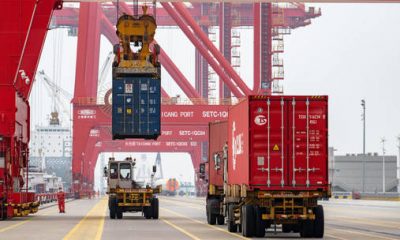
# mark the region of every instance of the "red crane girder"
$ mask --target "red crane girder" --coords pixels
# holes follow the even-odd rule
[[[0,135],[12,145],[25,146],[22,152],[13,152],[12,159],[27,158],[27,144],[29,140],[29,105],[27,101],[42,48],[53,10],[61,8],[61,1],[51,0],[5,0],[0,2],[1,9],[8,9],[2,14],[0,25],[1,42],[0,47],[2,54],[0,62],[4,70],[0,76],[0,87],[4,101],[0,102]],[[93,168],[96,162],[82,160],[84,153],[90,154],[94,151],[88,143],[99,144],[90,139],[97,129],[109,129],[110,119],[104,118],[93,120],[93,116],[110,116],[107,107],[102,106],[82,105],[80,97],[96,100],[97,94],[98,50],[100,46],[99,41],[101,32],[110,38],[114,35],[114,28],[110,22],[116,15],[114,10],[109,6],[96,3],[82,3],[80,11],[69,9],[56,13],[55,24],[81,27],[78,33],[78,55],[74,102],[74,166],[73,173],[92,180]],[[151,144],[159,144],[160,149],[183,149],[194,142],[188,149],[194,149],[195,161],[200,161],[201,153],[197,143],[206,139],[205,135],[193,135],[194,131],[204,130],[209,121],[226,119],[227,106],[207,106],[201,105],[195,106],[166,105],[162,107],[171,111],[163,111],[163,133],[159,143],[151,143],[149,149],[155,149]],[[174,3],[175,10],[168,2],[166,9],[158,11],[161,25],[178,24],[190,39],[229,87],[236,96],[240,97],[250,93],[249,89],[243,84],[222,55],[211,46],[208,39],[197,24],[204,26],[217,26],[217,18],[200,15],[200,4],[194,4],[194,8],[186,9],[182,4]],[[308,24],[307,20],[319,14],[315,12],[306,11],[300,7],[296,10],[292,9],[287,10],[284,23],[288,27],[298,27]],[[165,55],[163,61],[175,79],[188,96],[195,97],[200,96],[179,71]],[[244,16],[252,16],[252,5],[233,6]],[[253,24],[252,17],[232,22],[232,26],[249,26]],[[85,164],[90,163],[89,174],[82,174],[83,170],[77,167],[78,163]],[[141,150],[148,142],[133,141],[129,147],[133,149],[138,145]],[[104,137],[101,142],[106,142],[109,137]],[[16,169],[12,169],[13,173],[20,172]],[[79,22],[76,20],[79,13]],[[164,90],[163,95],[168,96]],[[0,170],[0,176],[4,171]]]
[[[111,107],[104,105],[97,105],[86,101],[86,99],[78,99],[74,105],[73,116],[74,121],[73,138],[73,145],[72,168],[75,190],[80,190],[85,182],[87,187],[91,184],[83,179],[90,179],[90,176],[86,176],[82,169],[87,169],[89,162],[92,168],[96,165],[97,158],[92,155],[93,146],[97,147],[101,147],[103,151],[111,151],[115,150],[121,152],[127,150],[145,152],[149,151],[170,152],[177,151],[190,152],[194,149],[199,148],[202,142],[208,141],[208,122],[224,120],[227,119],[229,105],[162,105],[161,110],[161,124],[162,133],[157,141],[147,140],[139,140],[113,141],[110,133],[111,127]],[[111,149],[106,148],[112,145],[111,142],[116,146]],[[194,162],[201,161],[198,159],[192,159]],[[83,164],[83,158],[87,159]]]

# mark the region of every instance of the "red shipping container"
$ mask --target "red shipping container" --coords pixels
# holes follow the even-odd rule
[[[224,162],[223,151],[224,146],[228,143],[228,121],[222,121],[220,122],[214,122],[209,124],[209,143],[208,166],[208,175],[209,183],[218,187],[223,187]]]
[[[229,109],[228,134],[228,184],[248,185],[249,189],[295,191],[305,191],[309,190],[328,191],[328,96],[251,96]]]

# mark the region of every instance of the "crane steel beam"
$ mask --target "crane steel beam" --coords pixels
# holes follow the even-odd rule
[[[82,162],[82,182],[80,190],[81,191],[75,192],[77,198],[88,196],[91,191],[93,191],[94,181],[94,169],[96,165],[99,154],[105,152],[175,152],[184,152],[190,154],[195,171],[199,168],[200,159],[198,156],[201,151],[201,147],[200,143],[196,142],[189,142],[194,146],[171,146],[170,144],[176,142],[157,142],[160,144],[156,146],[143,146],[143,144],[149,145],[147,141],[140,142],[122,141],[98,141],[92,149],[84,156],[84,160]],[[177,142],[175,143],[188,144],[188,142]]]
[[[245,95],[250,95],[251,91],[241,78],[232,67],[230,64],[221,53],[203,32],[198,25],[190,15],[190,14],[186,8],[182,3],[176,2],[172,2],[172,4],[175,8],[177,13],[181,15],[181,16],[189,25],[193,29],[193,33],[196,35],[212,54],[212,55],[223,68],[224,71],[231,77],[234,82]]]
[[[260,33],[259,31],[260,36],[257,36],[257,39],[260,39],[260,53],[261,51],[260,60],[260,79],[261,87],[258,92],[263,95],[272,93],[272,36],[272,13],[272,8],[271,3],[260,3]]]
[[[232,7],[230,3],[221,2],[219,5],[220,6],[219,13],[219,39],[220,51],[223,55],[224,58],[231,67],[231,49],[232,48],[231,33],[232,28],[231,13]],[[226,84],[220,78],[219,87],[219,98],[222,99],[230,98],[231,94]],[[232,71],[235,71],[232,67]]]
[[[0,61],[3,71],[0,80],[2,84],[13,86],[24,99],[28,99],[41,53],[53,10],[56,8],[55,0],[35,1],[11,1],[1,1],[0,8],[6,11],[2,14],[0,26],[0,37],[1,35],[0,46],[1,56]]]
[[[189,39],[206,59],[211,66],[219,76],[223,78],[224,82],[228,85],[235,96],[239,98],[243,97],[243,93],[237,87],[233,81],[229,78],[221,68],[215,59],[209,53],[207,48],[199,41],[186,25],[186,23],[181,19],[179,15],[169,4],[170,3],[161,3],[166,10],[175,21]]]
[[[74,95],[74,100],[78,97],[90,97],[97,98],[97,88],[98,72],[99,60],[100,38],[100,25],[101,9],[99,3],[80,3],[79,25],[77,49],[76,75]]]
[[[58,11],[54,13],[52,21],[52,26],[67,26],[78,27],[78,19],[79,9],[77,8],[65,6],[62,11]],[[310,22],[297,22],[294,26],[290,18],[302,19],[306,20],[317,16],[308,15],[312,12],[306,12],[304,5],[298,4],[296,8],[284,8],[285,23],[284,27],[297,28],[297,27],[306,26]],[[239,6],[235,5],[231,6],[238,10],[237,14],[244,17],[236,20],[232,22],[232,27],[236,27],[245,26],[249,27],[253,26],[253,8],[251,3]],[[194,4],[192,8],[188,9],[191,15],[196,21],[200,21],[201,25],[206,27],[213,26],[218,26],[219,24],[212,15],[207,15],[207,13],[201,10],[201,4]],[[157,8],[157,24],[159,27],[168,26],[177,26],[174,21],[164,9],[160,7],[161,8]],[[111,22],[115,22],[116,15],[114,5],[103,4],[102,8],[105,15]],[[151,12],[152,7],[149,7],[148,12]],[[312,6],[308,9],[311,10]],[[204,4],[210,4],[209,2]]]
[[[59,6],[54,0],[45,0],[41,1],[31,0],[1,0],[0,7],[3,11],[0,17],[0,64],[1,68],[0,75],[0,91],[1,95],[0,108],[0,154],[3,159],[0,168],[0,178],[2,183],[0,187],[0,204],[2,207],[2,220],[16,216],[19,210],[16,204],[31,206],[34,201],[34,193],[29,193],[22,189],[26,181],[23,172],[28,172],[28,166],[30,131],[30,108],[28,100],[42,49],[53,10]],[[30,206],[24,213],[29,212],[33,210]]]
[[[168,56],[162,48],[160,48],[159,60],[162,65],[173,78],[178,85],[184,92],[187,96],[187,97],[192,98],[200,99],[202,98],[196,90],[176,66],[173,62]]]
[[[228,105],[224,106],[220,105],[162,105],[162,134],[157,141],[147,140],[135,140],[113,141],[110,134],[111,124],[111,114],[109,109],[104,105],[95,105],[87,103],[75,104],[74,111],[75,126],[79,125],[80,130],[79,135],[74,135],[74,150],[72,163],[73,181],[73,189],[78,198],[81,192],[87,192],[91,183],[92,175],[92,169],[96,164],[97,159],[92,155],[93,148],[101,148],[101,151],[110,151],[121,152],[125,151],[148,152],[160,151],[161,152],[190,152],[197,147],[200,154],[197,153],[199,159],[192,159],[194,164],[199,163],[201,157],[201,143],[208,140],[208,122],[228,119]],[[84,139],[77,144],[75,136]]]
[[[194,98],[201,99],[201,96],[181,72],[176,66],[174,63],[165,52],[161,47],[159,57],[160,62],[175,81],[178,85],[181,88],[188,98]],[[133,14],[131,8],[129,8],[125,2],[121,3],[120,4],[120,8],[121,6],[122,11],[128,14]]]
[[[261,4],[259,3],[255,3],[253,7],[254,15],[253,25],[254,29],[254,33],[253,58],[253,93],[256,94],[259,92],[261,85],[261,31]]]

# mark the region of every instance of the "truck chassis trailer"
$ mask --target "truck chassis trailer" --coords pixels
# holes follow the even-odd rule
[[[267,229],[282,224],[282,231],[286,233],[291,232],[300,233],[301,237],[323,238],[324,234],[324,211],[322,206],[317,203],[319,199],[329,198],[331,194],[328,179],[328,147],[327,96],[250,96],[229,110],[229,121],[209,123],[209,155],[208,162],[200,165],[200,176],[208,179],[208,192],[206,202],[207,222],[212,225],[216,224],[223,225],[226,221],[229,232],[241,232],[246,237],[264,237]]]

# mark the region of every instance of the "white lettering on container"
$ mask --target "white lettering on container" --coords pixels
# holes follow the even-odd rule
[[[261,126],[266,124],[267,123],[267,119],[266,116],[262,115],[257,115],[254,120],[255,124]]]
[[[232,154],[233,168],[234,172],[236,170],[236,166],[237,156],[243,154],[244,150],[244,143],[243,138],[244,134],[242,133],[240,133],[235,136],[236,126],[236,124],[234,120],[232,127]]]

